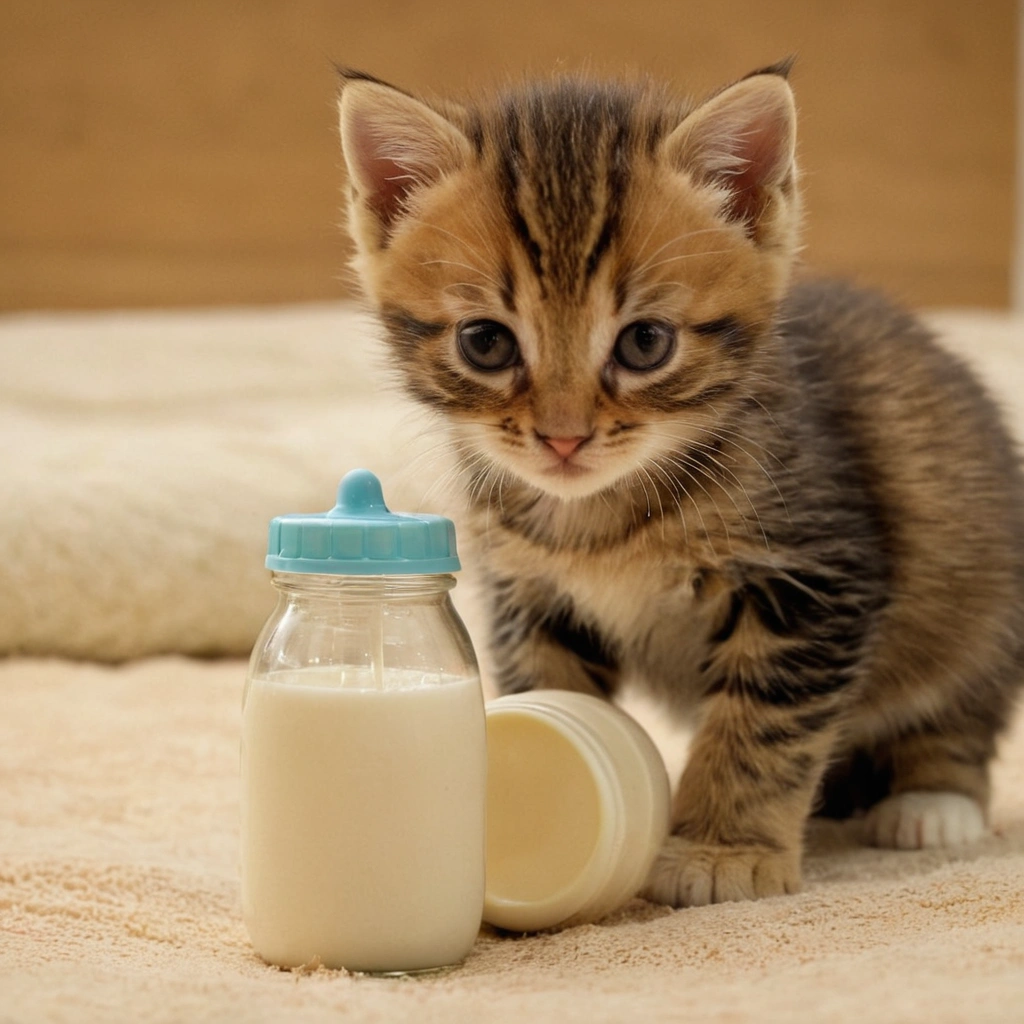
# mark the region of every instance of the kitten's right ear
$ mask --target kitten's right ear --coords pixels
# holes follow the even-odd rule
[[[342,149],[354,190],[354,200],[365,205],[379,223],[384,236],[402,214],[411,195],[419,189],[435,183],[445,175],[465,165],[473,151],[466,137],[456,126],[426,105],[393,87],[358,73],[342,72],[343,84],[339,104]]]

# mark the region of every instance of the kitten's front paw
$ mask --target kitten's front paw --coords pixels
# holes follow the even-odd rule
[[[715,845],[694,842],[679,836],[670,836],[655,860],[642,893],[647,899],[677,907],[706,905],[712,903],[751,899],[797,892],[800,888],[799,853],[770,850],[760,847]]]
[[[966,795],[948,792],[908,791],[887,798],[871,809],[864,820],[864,837],[867,844],[881,847],[907,849],[921,849],[962,845],[973,842],[982,836],[985,830],[984,814],[978,803]]]

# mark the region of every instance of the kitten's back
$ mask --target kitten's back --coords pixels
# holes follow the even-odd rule
[[[817,434],[825,469],[835,476],[829,437],[844,442],[874,510],[887,570],[888,597],[880,621],[873,679],[859,726],[867,734],[903,715],[923,711],[936,696],[934,676],[937,671],[952,688],[971,688],[962,701],[998,718],[1008,714],[1009,674],[1021,675],[1020,639],[1024,634],[1024,486],[1017,452],[994,402],[962,361],[944,349],[916,319],[876,294],[838,283],[808,282],[795,287],[782,307],[782,339],[791,348],[808,418],[805,428]]]

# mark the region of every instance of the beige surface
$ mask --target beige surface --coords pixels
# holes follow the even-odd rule
[[[139,3],[135,0],[5,0],[0,6],[0,267],[0,309],[291,301],[338,297],[343,289],[344,246],[339,228],[342,175],[335,125],[333,60],[365,69],[411,89],[474,94],[512,76],[585,67],[599,73],[648,72],[697,95],[794,52],[799,58],[793,78],[800,110],[800,148],[808,204],[808,261],[814,267],[888,286],[916,304],[1003,304],[1008,296],[1013,223],[1017,0],[899,0],[823,3],[819,0],[730,0],[681,4],[657,0],[507,0],[492,4],[471,0],[249,0],[245,3]]]
[[[995,834],[969,850],[915,853],[867,850],[856,845],[854,825],[823,829],[806,864],[806,891],[794,897],[674,912],[637,901],[604,923],[524,939],[485,932],[462,968],[417,980],[385,980],[324,971],[296,975],[265,967],[252,954],[241,922],[236,882],[238,733],[243,665],[168,658],[112,669],[42,660],[0,663],[0,1020],[6,1022],[235,1021],[477,1024],[481,1022],[786,1022],[1019,1022],[1024,1004],[1024,722],[1019,723],[996,773]]]

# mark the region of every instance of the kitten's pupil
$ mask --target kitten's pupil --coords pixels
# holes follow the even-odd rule
[[[613,353],[614,358],[621,366],[634,371],[645,371],[652,370],[664,364],[672,353],[675,346],[675,331],[669,326],[652,322],[637,322],[629,325],[621,331],[616,341]]]
[[[479,370],[493,372],[506,369],[517,363],[519,356],[518,345],[514,335],[510,329],[495,321],[479,320],[462,325],[458,332],[458,346],[461,354],[468,364]]]

